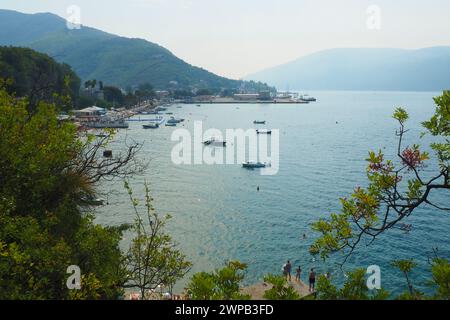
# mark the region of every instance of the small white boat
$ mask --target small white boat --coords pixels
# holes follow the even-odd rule
[[[264,168],[268,166],[268,164],[266,163],[250,161],[249,161],[242,163],[243,168],[251,169],[260,168]]]
[[[271,135],[272,133],[272,131],[270,130],[258,130],[260,129],[256,130],[257,134],[264,134]]]
[[[317,100],[316,98],[312,97],[311,97],[308,95],[302,95],[301,97],[300,95],[300,99],[301,101],[310,102],[316,102]]]
[[[171,117],[168,121],[167,119],[167,123],[177,124],[182,122],[186,119],[179,118],[181,119],[177,119],[173,117]]]

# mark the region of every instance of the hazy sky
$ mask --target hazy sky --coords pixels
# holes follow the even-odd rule
[[[439,45],[450,45],[450,0],[291,0],[86,0],[0,0],[0,8],[30,13],[41,12],[51,12],[68,18],[67,7],[77,5],[81,10],[81,23],[90,26],[123,36],[144,38],[168,48],[176,55],[190,63],[228,77],[239,78],[256,71],[287,62],[319,50],[338,47],[383,47],[416,48]]]

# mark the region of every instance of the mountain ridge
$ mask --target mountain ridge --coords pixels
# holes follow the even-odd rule
[[[194,66],[177,57],[167,49],[155,43],[143,39],[122,37],[83,25],[80,29],[69,30],[66,26],[66,20],[51,13],[26,14],[16,11],[0,9],[0,45],[28,47],[37,51],[48,54],[59,62],[70,64],[82,79],[99,79],[109,84],[123,87],[130,86],[136,86],[143,83],[150,83],[157,88],[164,89],[169,87],[175,83],[184,88],[193,87],[238,88],[245,83],[240,80],[228,79],[210,72],[202,68]],[[245,85],[254,85],[252,82]]]
[[[306,90],[381,90],[392,91],[396,90],[413,91],[439,91],[450,87],[450,74],[444,71],[450,69],[450,46],[437,46],[419,49],[375,48],[337,48],[319,51],[294,60],[290,62],[256,72],[243,79],[251,78],[256,80],[269,82],[279,88],[287,87]]]

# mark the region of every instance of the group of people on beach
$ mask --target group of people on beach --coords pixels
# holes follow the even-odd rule
[[[309,292],[314,292],[315,290],[316,274],[313,267],[310,269],[309,278]],[[292,281],[291,277],[292,265],[289,259],[286,264],[283,267],[283,275],[290,281]],[[301,281],[301,277],[302,269],[300,265],[296,270],[296,272],[295,281],[299,282]]]

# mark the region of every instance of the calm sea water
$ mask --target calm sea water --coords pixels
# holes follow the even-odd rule
[[[395,131],[397,126],[391,116],[395,106],[404,106],[410,112],[408,143],[418,141],[426,146],[428,140],[418,138],[422,130],[420,123],[430,117],[434,111],[433,97],[440,93],[382,92],[311,92],[319,101],[306,105],[213,105],[170,107],[175,116],[186,118],[185,128],[192,129],[194,120],[202,120],[204,128],[230,129],[237,128],[249,129],[254,127],[253,120],[267,120],[267,128],[280,129],[280,172],[273,176],[262,176],[256,171],[245,170],[239,165],[174,165],[171,160],[171,151],[175,143],[169,139],[174,128],[164,127],[157,130],[142,130],[140,122],[132,122],[130,129],[119,133],[117,142],[112,145],[112,150],[121,150],[124,137],[144,143],[139,156],[150,164],[146,174],[132,178],[131,183],[138,197],[143,195],[143,184],[146,179],[150,184],[155,206],[160,213],[169,213],[174,217],[167,228],[194,264],[192,272],[209,271],[222,266],[227,260],[237,259],[249,264],[246,283],[255,283],[268,273],[280,273],[282,265],[289,259],[306,271],[313,266],[320,273],[330,271],[338,281],[344,280],[344,272],[334,264],[342,260],[342,256],[335,255],[327,261],[316,260],[308,254],[308,249],[315,236],[309,227],[312,222],[340,209],[339,197],[349,196],[357,185],[366,185],[366,159],[369,149],[382,149],[391,156],[395,151],[396,142]],[[450,251],[449,214],[425,207],[417,211],[407,222],[414,225],[413,231],[407,234],[399,230],[391,230],[367,248],[364,243],[344,267],[344,271],[376,264],[382,269],[382,287],[397,292],[406,289],[402,275],[390,266],[392,259],[415,258],[420,265],[412,275],[421,290],[429,291],[425,283],[429,268],[427,261],[433,247],[438,247],[443,256],[448,257]],[[98,222],[110,225],[132,222],[134,218],[127,195],[120,181],[102,186],[108,194],[109,205],[99,209]],[[433,197],[440,203],[449,202],[449,194],[441,193]],[[185,280],[178,287],[183,288]]]

